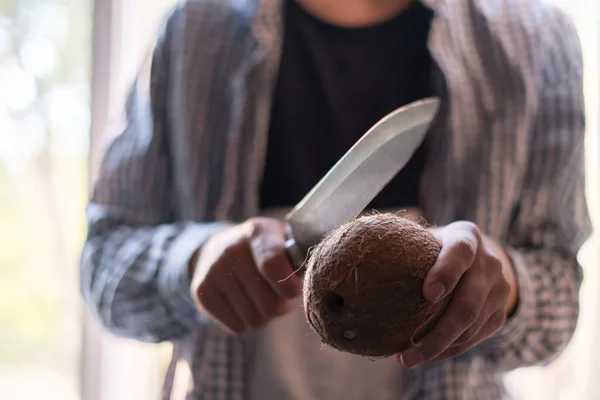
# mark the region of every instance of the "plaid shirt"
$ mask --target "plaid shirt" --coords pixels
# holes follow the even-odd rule
[[[251,336],[228,336],[197,311],[188,290],[187,263],[191,253],[210,237],[231,224],[258,214],[258,190],[265,158],[270,106],[282,44],[281,0],[189,0],[178,3],[166,17],[147,68],[141,72],[128,101],[124,128],[109,146],[88,209],[89,233],[82,256],[81,277],[83,297],[103,325],[114,334],[149,342],[173,341],[175,351],[164,384],[164,399],[244,399],[253,345]],[[431,131],[434,143],[422,182],[420,207],[429,222],[440,225],[461,219],[474,221],[482,231],[505,244],[517,271],[520,295],[517,311],[497,333],[461,357],[406,371],[407,390],[398,399],[505,399],[502,373],[516,368],[545,363],[555,358],[571,339],[578,317],[578,294],[582,273],[575,256],[591,230],[584,195],[584,110],[581,51],[575,29],[566,15],[540,0],[422,0],[435,11],[428,46],[437,65],[438,92],[443,101],[441,117]]]

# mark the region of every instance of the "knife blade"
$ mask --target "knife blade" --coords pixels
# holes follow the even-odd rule
[[[285,245],[286,250],[295,270],[299,269],[305,261],[309,249],[320,241],[327,232],[340,226],[356,217],[399,172],[408,162],[422,142],[439,108],[439,97],[429,97],[398,108],[385,116],[369,129],[304,197],[285,217],[287,239]]]

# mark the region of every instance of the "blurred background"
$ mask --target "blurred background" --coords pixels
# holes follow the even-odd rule
[[[78,281],[78,258],[86,231],[84,212],[90,184],[94,179],[112,122],[118,120],[125,94],[142,58],[152,45],[154,29],[171,0],[81,0],[0,0],[0,400],[145,400],[158,398],[162,377],[169,355],[169,345],[145,345],[108,336],[85,313],[80,300]],[[600,399],[600,385],[596,364],[600,354],[600,242],[597,235],[586,244],[580,255],[586,274],[582,294],[582,315],[576,337],[563,355],[549,367],[516,371],[507,377],[508,383],[526,400]],[[586,99],[588,111],[588,199],[596,226],[600,220],[599,171],[600,142],[598,136],[600,109],[600,0],[553,0],[571,15],[579,30],[585,58]]]

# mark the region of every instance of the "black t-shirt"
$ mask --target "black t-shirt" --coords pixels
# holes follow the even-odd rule
[[[262,208],[294,206],[305,195],[372,125],[388,113],[401,106],[433,94],[430,80],[431,59],[426,45],[433,11],[417,2],[391,20],[375,26],[356,28],[344,28],[330,25],[310,15],[294,0],[285,2],[285,32],[278,80],[273,100],[266,165],[260,195]],[[426,140],[406,166],[373,201],[367,208],[405,207],[418,206],[418,192],[421,173],[427,152]]]

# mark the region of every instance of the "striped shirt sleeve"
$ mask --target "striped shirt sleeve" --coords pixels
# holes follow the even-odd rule
[[[199,324],[205,323],[205,319],[197,310],[190,294],[187,264],[192,254],[212,235],[225,227],[227,223],[201,223],[190,221],[176,221],[173,210],[169,150],[169,131],[166,114],[166,100],[168,89],[169,29],[177,11],[175,7],[165,20],[149,62],[145,82],[141,73],[129,96],[126,109],[125,128],[112,142],[105,155],[99,176],[87,209],[88,235],[81,258],[81,290],[86,303],[107,330],[121,336],[152,342],[175,339],[183,336]]]
[[[569,17],[553,9],[552,23],[545,26],[547,30],[542,36],[542,72],[539,77],[540,92],[537,117],[531,138],[529,160],[520,206],[509,234],[508,252],[513,260],[519,283],[519,304],[515,313],[498,332],[482,345],[482,349],[506,371],[525,366],[544,364],[555,359],[570,341],[576,327],[579,313],[579,290],[582,280],[582,270],[577,260],[577,253],[592,231],[585,198],[584,157],[585,110],[583,95],[583,64],[579,39]]]

